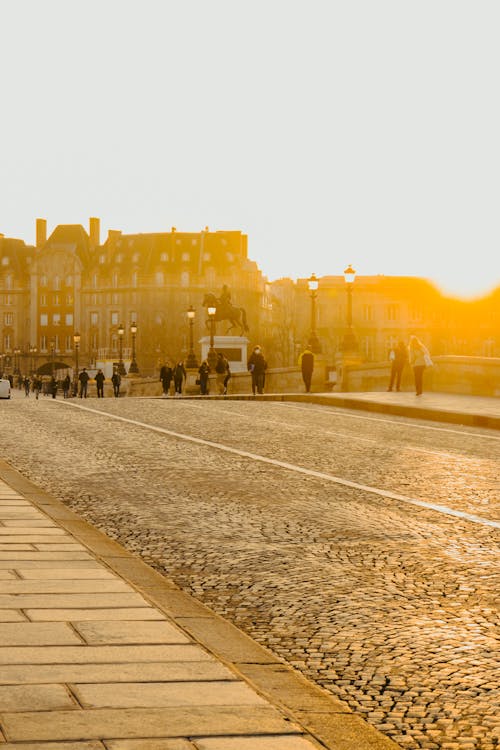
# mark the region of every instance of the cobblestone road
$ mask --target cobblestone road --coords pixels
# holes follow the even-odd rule
[[[2,454],[5,459],[176,582],[341,699],[404,748],[491,750],[500,746],[500,688],[498,608],[499,573],[498,530],[480,521],[498,520],[500,435],[490,431],[363,415],[314,406],[273,403],[130,399],[75,402],[110,414],[101,416],[51,399],[17,398],[1,404]],[[111,418],[111,414],[249,452],[373,488],[378,494],[246,457]],[[385,496],[386,491],[476,516],[475,522]]]

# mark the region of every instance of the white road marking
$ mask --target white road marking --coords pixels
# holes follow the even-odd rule
[[[392,424],[417,429],[422,429],[441,432],[445,432],[459,435],[500,441],[500,436],[466,431],[434,426],[418,424],[411,422],[402,422],[406,418],[402,416],[399,420],[380,417],[371,417],[348,413],[341,407],[335,407],[338,411],[335,413],[339,416],[355,419]],[[279,407],[319,413],[326,414],[327,412],[322,409],[303,407],[284,402],[272,402],[270,401],[265,403],[271,404],[275,407]],[[334,405],[330,406],[325,404],[324,410],[331,409]],[[410,419],[421,419],[421,417],[413,417]],[[481,430],[487,428],[477,428]]]
[[[206,446],[241,457],[282,468],[286,470],[312,477],[405,503],[424,508],[482,525],[500,529],[500,522],[493,521],[479,516],[456,510],[443,505],[432,503],[385,490],[354,482],[329,474],[274,459],[247,451],[235,448],[216,442],[181,433],[103,411],[67,401],[60,401],[55,403],[101,415],[109,418],[192,443]]]

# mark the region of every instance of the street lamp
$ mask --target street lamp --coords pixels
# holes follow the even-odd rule
[[[119,339],[119,358],[118,371],[121,376],[126,375],[126,370],[124,366],[123,359],[123,338],[125,330],[123,324],[120,324],[117,331]]]
[[[54,338],[51,338],[49,343],[50,345],[50,351],[51,371],[51,375],[53,379],[55,376],[55,342]]]
[[[20,373],[20,359],[21,349],[15,347],[14,352],[14,374],[19,375]]]
[[[30,368],[32,373],[34,373],[36,369],[36,361],[37,347],[35,346],[30,346],[29,350],[31,357],[31,366]]]
[[[138,366],[136,360],[136,348],[135,344],[137,331],[137,326],[135,322],[132,322],[130,326],[130,330],[132,337],[132,360],[129,369],[129,374],[138,374],[139,372]]]
[[[194,369],[198,368],[198,363],[195,354],[194,350],[193,335],[193,330],[195,315],[195,311],[191,304],[186,314],[187,314],[189,325],[189,352],[186,361],[186,369]]]
[[[217,360],[217,353],[214,348],[215,322],[215,317],[217,310],[216,306],[207,306],[207,312],[209,317],[210,327],[210,347],[207,356],[207,361],[210,369],[214,370]]]
[[[313,353],[321,353],[321,346],[316,331],[316,301],[319,282],[314,273],[307,279],[308,288],[311,298],[311,331],[309,339],[309,347]]]
[[[353,330],[352,321],[352,296],[353,288],[356,272],[352,267],[350,263],[349,265],[344,271],[344,277],[346,285],[347,295],[347,330],[344,336],[343,347],[344,352],[349,351],[355,351],[357,348],[357,341]]]
[[[79,332],[75,332],[73,336],[74,345],[75,349],[75,367],[74,382],[73,391],[76,396],[78,388],[79,370],[79,349],[81,337]]]

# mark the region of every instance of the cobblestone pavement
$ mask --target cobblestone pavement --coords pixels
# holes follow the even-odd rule
[[[479,521],[498,519],[500,435],[491,431],[390,418],[368,417],[332,408],[274,403],[132,399],[76,402],[88,407],[293,464],[361,484],[441,505],[478,516],[477,523],[372,493],[163,434],[46,399],[16,399],[1,405],[3,458],[158,569],[328,690],[405,748],[492,750],[500,746],[500,664],[498,643],[499,531]]]

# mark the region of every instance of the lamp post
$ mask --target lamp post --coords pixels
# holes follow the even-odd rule
[[[73,336],[74,345],[75,349],[75,370],[74,379],[73,392],[76,397],[78,389],[79,369],[79,349],[81,337],[79,332],[75,332]]]
[[[209,317],[210,325],[210,347],[207,356],[207,361],[209,366],[211,370],[214,370],[217,360],[217,354],[214,348],[215,322],[215,317],[217,309],[215,306],[207,306],[207,312]]]
[[[139,374],[139,369],[136,360],[136,346],[135,341],[136,343],[137,326],[135,322],[132,322],[130,326],[130,330],[132,338],[132,360],[129,369],[129,374]]]
[[[352,296],[353,288],[356,272],[352,267],[350,263],[349,265],[344,271],[344,277],[346,285],[347,295],[347,330],[344,336],[343,345],[343,352],[355,351],[357,348],[357,341],[353,330],[352,321]]]
[[[54,338],[50,338],[50,350],[51,372],[51,377],[54,378],[55,376],[55,342]]]
[[[31,360],[30,367],[32,373],[35,372],[36,368],[36,361],[37,347],[35,346],[30,346],[29,351],[31,356]]]
[[[193,335],[193,331],[195,315],[195,311],[191,304],[186,313],[188,318],[189,326],[189,350],[188,355],[186,361],[186,369],[194,369],[198,368],[198,363],[195,354],[194,350]]]
[[[118,371],[121,376],[126,375],[126,370],[124,366],[123,359],[123,338],[125,330],[123,324],[120,324],[117,331],[119,339],[119,358]]]
[[[21,349],[15,347],[14,352],[14,374],[19,376],[20,372],[20,359]]]
[[[311,331],[309,339],[309,347],[313,353],[321,353],[321,346],[316,331],[316,305],[317,293],[319,282],[314,273],[307,280],[308,287],[311,298]]]

